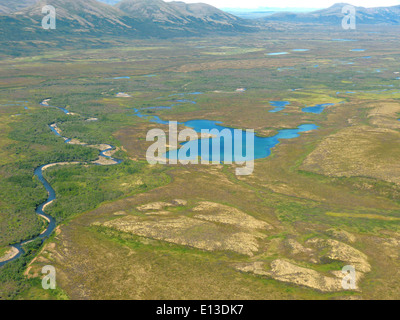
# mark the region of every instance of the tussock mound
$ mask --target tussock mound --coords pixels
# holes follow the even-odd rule
[[[201,202],[192,210],[196,213],[194,217],[198,219],[215,222],[232,225],[243,228],[254,229],[272,229],[272,227],[267,223],[263,221],[256,219],[249,215],[235,208],[211,202]]]

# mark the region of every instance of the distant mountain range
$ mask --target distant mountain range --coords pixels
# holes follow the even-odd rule
[[[17,0],[2,0],[0,15],[0,39],[9,36],[25,39],[40,36],[45,30],[41,29],[42,7],[49,4],[56,8],[57,16],[57,29],[51,33],[47,31],[47,36],[68,34],[119,35],[127,35],[138,38],[153,37],[165,38],[179,36],[199,36],[211,33],[223,33],[249,32],[257,30],[253,25],[242,19],[206,4],[187,4],[183,2],[165,2],[161,0],[123,0],[112,6],[103,2],[113,3],[113,0],[105,0],[101,2],[94,0],[18,0],[18,6],[13,2]]]
[[[284,8],[264,7],[260,7],[258,8],[253,8],[249,9],[243,8],[223,8],[222,10],[244,19],[258,19],[269,16],[276,13],[283,12],[293,12],[297,13],[304,12],[311,12],[319,9],[303,8]]]
[[[344,3],[338,3],[329,8],[306,13],[296,13],[284,12],[276,13],[267,17],[262,18],[262,21],[267,22],[274,22],[278,21],[283,22],[317,24],[336,24],[340,25],[343,18],[342,8],[348,4]],[[394,6],[390,7],[380,7],[372,8],[356,7],[356,12],[357,24],[362,24],[373,25],[377,24],[396,25],[400,24],[400,6]]]
[[[165,2],[161,0],[123,0],[114,6],[130,16],[129,17],[139,21],[145,21],[150,22],[171,30],[175,30],[184,29],[191,32],[224,31],[244,31],[245,20],[224,12],[216,8],[209,5],[200,3],[192,4],[187,4],[183,2]]]
[[[192,4],[177,1],[167,2],[160,0],[46,0],[1,0],[0,9],[0,40],[33,40],[48,37],[62,37],[78,35],[93,35],[99,38],[105,35],[114,36],[128,36],[132,38],[147,38],[152,37],[163,38],[189,36],[200,36],[219,33],[228,33],[232,34],[270,29],[273,23],[280,22],[303,24],[340,24],[343,17],[342,9],[346,4],[340,3],[326,9],[306,13],[296,12],[292,13],[286,12],[277,13],[254,20],[244,19],[218,9],[209,5],[200,3]],[[384,24],[395,25],[400,24],[400,5],[391,7],[369,8],[356,7],[358,24]],[[48,4],[55,7],[57,11],[57,30],[43,30],[41,26],[42,14],[42,7]]]
[[[38,0],[1,0],[0,5],[0,14],[8,14],[19,10],[34,4]]]
[[[121,1],[122,0],[99,0],[99,1],[110,5],[114,5]]]

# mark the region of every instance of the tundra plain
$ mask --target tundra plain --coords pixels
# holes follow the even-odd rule
[[[77,162],[82,164],[51,167],[44,174],[57,193],[57,199],[45,209],[59,223],[56,231],[43,245],[29,243],[24,257],[0,268],[0,298],[17,299],[400,299],[400,239],[400,79],[400,49],[397,27],[361,28],[353,32],[332,27],[322,30],[315,28],[282,30],[231,37],[160,40],[108,40],[101,48],[46,50],[46,42],[35,56],[16,57],[2,54],[0,72],[0,257],[9,254],[10,245],[43,232],[46,222],[35,214],[35,207],[46,199],[45,189],[33,175],[35,167],[54,162]],[[301,134],[298,138],[281,141],[268,158],[256,160],[254,174],[236,177],[233,165],[149,165],[145,158],[147,148],[146,135],[150,129],[168,127],[150,121],[155,115],[164,120],[183,122],[194,119],[221,121],[225,126],[254,130],[259,136],[270,137],[282,129],[291,129],[303,124],[317,124],[318,130]],[[98,158],[96,151],[77,144],[66,144],[48,128],[55,123],[66,137],[94,145],[109,144],[118,147],[115,156],[123,163],[113,166],[87,165]],[[53,292],[45,291],[40,287],[41,269],[45,264],[56,267],[58,289]],[[343,290],[341,268],[352,264],[357,272],[357,289]],[[302,112],[303,108],[329,103],[321,114]],[[289,101],[283,110],[272,113],[271,101]],[[70,115],[39,103],[51,97],[51,105],[66,108]],[[135,108],[148,117],[135,116]],[[289,52],[285,55],[268,55],[277,52]],[[337,41],[333,39],[350,39],[355,41]],[[363,52],[351,51],[361,47]]]

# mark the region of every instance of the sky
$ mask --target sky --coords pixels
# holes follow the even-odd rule
[[[343,2],[352,4],[356,6],[371,7],[400,5],[400,0],[328,0],[245,0],[247,1],[241,0],[182,0],[185,2],[190,3],[194,3],[201,2],[209,4],[219,8],[259,8],[263,7],[274,8],[326,8],[336,3]],[[166,0],[167,2],[173,0]]]

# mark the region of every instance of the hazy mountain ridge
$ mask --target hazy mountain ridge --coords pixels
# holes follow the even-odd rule
[[[57,11],[57,19],[70,21],[74,25],[78,24],[83,27],[95,27],[94,22],[98,19],[103,20],[104,23],[109,23],[113,25],[120,25],[128,28],[130,27],[123,22],[124,13],[115,8],[95,0],[75,0],[71,1],[63,0],[38,0],[32,7],[25,8],[17,13],[19,15],[24,15],[34,19],[43,17],[42,8],[46,5],[51,5],[55,7]]]
[[[0,7],[0,14],[9,14],[30,6],[36,3],[38,1],[36,0],[1,0]]]
[[[44,5],[53,5],[57,11],[57,29],[50,35],[61,34],[110,34],[127,35],[140,38],[149,37],[159,37],[163,38],[177,36],[193,36],[216,32],[246,32],[255,31],[254,27],[249,27],[246,21],[224,12],[211,6],[203,4],[186,4],[182,2],[167,3],[161,0],[125,0],[113,6],[94,0],[25,0],[25,7],[13,13],[6,12],[0,15],[0,31],[4,31],[0,37],[4,39],[11,35],[11,28],[20,30],[16,35],[23,38],[29,38],[29,33],[36,35],[42,33],[41,22],[43,15],[41,10]],[[12,10],[7,7],[2,11]]]
[[[209,5],[200,3],[196,4],[187,4],[183,2],[165,2],[161,0],[123,0],[116,5],[117,8],[126,13],[131,17],[140,21],[146,21],[160,24],[164,26],[176,28],[183,28],[187,30],[191,28],[196,29],[219,29],[227,31],[233,31],[241,29],[245,25],[245,21],[232,15],[222,11]]]
[[[276,13],[270,16],[261,19],[262,21],[267,22],[280,21],[284,22],[303,23],[334,24],[340,24],[344,16],[341,9],[349,4],[343,3],[338,3],[328,8],[315,11],[308,13],[296,13],[284,12]],[[372,8],[356,7],[356,13],[357,23],[362,24],[381,24],[396,25],[400,24],[400,5],[396,6],[388,7],[378,7]]]
[[[121,1],[122,0],[99,0],[99,1],[110,5],[114,5]]]

